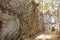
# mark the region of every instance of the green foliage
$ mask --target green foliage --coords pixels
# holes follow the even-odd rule
[[[58,4],[57,5],[55,1],[52,1],[52,0],[36,0],[41,2],[39,2],[39,5],[38,8],[41,12],[46,12],[47,10],[50,10],[50,11],[52,10],[53,11],[55,11],[58,8],[57,6]],[[51,10],[50,9],[51,9]]]
[[[49,6],[50,3],[51,5],[51,0],[40,0],[40,4],[39,2],[40,5],[38,7],[39,10],[43,11],[44,10],[48,10]]]

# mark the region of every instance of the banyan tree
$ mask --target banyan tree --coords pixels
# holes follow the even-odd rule
[[[28,37],[34,35],[38,33],[40,31],[36,31],[38,30],[38,24],[39,26],[38,20],[39,22],[38,18],[38,14],[37,11],[38,13],[37,9],[36,9],[39,4],[37,2],[36,4],[34,0],[0,0],[0,40],[23,40],[25,39],[21,36],[26,35]]]

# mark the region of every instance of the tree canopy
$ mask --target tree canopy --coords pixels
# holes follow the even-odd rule
[[[54,0],[37,0],[35,1],[39,3],[38,9],[42,12],[44,13],[49,10],[52,12],[55,12],[53,11],[57,10],[59,4],[58,1]]]

